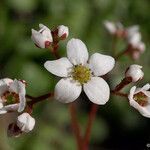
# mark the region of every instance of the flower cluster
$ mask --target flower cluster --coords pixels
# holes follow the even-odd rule
[[[145,117],[146,117],[150,118],[150,91],[148,91],[150,88],[150,84],[147,84],[141,88],[136,88],[136,86],[133,86],[130,90],[129,95],[128,93],[129,104],[136,109]],[[142,66],[136,65],[138,64],[133,64],[128,67],[125,73],[125,77],[120,84],[116,87],[115,91],[119,91],[124,87],[130,83],[135,83],[143,79],[144,75],[144,72],[142,70]]]
[[[66,49],[67,57],[60,58],[59,55],[55,55],[58,60],[49,60],[44,63],[44,67],[51,73],[57,76],[62,78],[56,85],[53,94],[55,99],[63,103],[70,103],[76,100],[80,95],[82,91],[86,94],[89,100],[93,103],[99,105],[104,105],[109,99],[111,93],[124,96],[129,99],[129,104],[139,111],[143,116],[150,118],[150,91],[148,91],[150,88],[150,84],[147,84],[141,88],[132,87],[129,94],[124,93],[120,93],[121,89],[122,89],[127,85],[131,83],[135,83],[139,81],[144,78],[144,73],[142,70],[142,66],[135,64],[131,65],[126,69],[123,80],[116,86],[114,90],[110,90],[109,86],[103,78],[104,74],[105,75],[113,69],[115,65],[115,59],[110,56],[98,53],[94,53],[89,57],[88,49],[84,43],[79,39],[71,38],[67,43]],[[49,98],[49,94],[35,98],[26,94],[26,82],[22,80],[13,80],[8,78],[0,79],[0,114],[3,114],[11,112],[18,112],[18,116],[15,121],[9,125],[8,130],[8,136],[18,136],[23,133],[28,133],[34,128],[35,124],[35,119],[31,116],[33,107],[33,104],[40,101],[41,98]],[[137,59],[144,50],[146,45],[141,41],[141,36],[138,26],[132,26],[125,29],[121,23],[113,23],[105,20],[105,26],[110,33],[115,36],[126,40],[128,44],[128,48],[125,52],[129,54],[132,58]],[[32,33],[31,38],[37,47],[42,48],[48,48],[52,49],[53,54],[56,54],[59,45],[59,41],[63,40],[67,38],[69,34],[69,30],[67,26],[62,25],[55,27],[57,28],[50,29],[43,24],[39,24],[40,31],[32,29]],[[26,97],[32,100],[30,101],[26,101]]]
[[[33,118],[27,113],[23,113],[24,110],[26,105],[26,100],[25,96],[26,92],[25,86],[26,86],[24,81],[20,80],[14,80],[7,78],[5,78],[0,80],[0,114],[3,114],[11,112],[15,112],[17,111],[18,113],[22,113],[18,118],[17,119],[17,123],[13,123],[9,125],[8,131],[8,135],[11,136],[17,136],[22,133],[24,132],[28,132],[32,130],[34,126],[35,123],[34,118]]]
[[[126,41],[127,45],[126,54],[128,54],[131,58],[135,60],[139,59],[140,55],[145,51],[145,43],[142,42],[142,38],[141,34],[139,30],[139,26],[138,25],[134,25],[130,27],[126,28],[124,27],[122,23],[118,22],[116,23],[108,21],[105,21],[104,24],[105,28],[107,29],[110,34],[118,38],[122,38]]]
[[[59,44],[57,43],[61,40],[63,40],[67,38],[69,34],[69,31],[68,27],[64,26],[65,25],[61,25],[56,28],[52,29],[52,30],[45,26],[46,25],[40,24],[39,25],[40,30],[38,31],[37,31],[33,29],[32,30],[32,34],[31,38],[34,42],[37,47],[42,48],[51,48],[49,47],[57,44]]]

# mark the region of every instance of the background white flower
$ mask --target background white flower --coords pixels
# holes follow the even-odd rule
[[[41,30],[37,31],[33,29],[32,30],[32,34],[31,38],[36,45],[40,48],[45,48],[50,46],[50,45],[53,41],[52,35],[51,34],[51,30],[49,28],[42,24],[39,24],[39,27],[40,29]]]
[[[10,79],[6,78],[5,79],[1,79],[0,82],[0,114],[3,114],[8,112],[9,111],[16,111],[20,112],[24,110],[26,102],[25,95],[26,91],[25,90],[25,86],[22,82],[15,79],[14,81]]]
[[[89,56],[86,45],[80,40],[78,39],[72,39],[68,42],[67,47],[67,57],[69,58],[64,57],[57,60],[51,61],[47,61],[44,65],[47,70],[52,73],[60,77],[64,77],[56,84],[55,89],[55,94],[54,94],[56,99],[64,103],[67,103],[72,102],[78,98],[82,90],[82,86],[84,91],[88,97],[91,102],[98,104],[104,104],[109,100],[110,92],[109,86],[103,78],[99,77],[107,73],[112,70],[115,64],[115,61],[113,57],[96,53],[92,55],[89,60]]]
[[[35,119],[28,114],[29,113],[25,113],[21,114],[19,117],[18,115],[17,121],[17,125],[20,129],[22,132],[26,132],[27,133],[31,131],[31,129],[32,131],[35,125]]]
[[[128,96],[129,101],[130,105],[136,109],[145,117],[146,117],[150,118],[150,91],[148,91],[150,88],[150,84],[147,84],[141,88],[136,88],[136,86],[132,87]]]

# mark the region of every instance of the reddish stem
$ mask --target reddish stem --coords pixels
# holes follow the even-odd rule
[[[76,113],[76,111],[74,103],[70,103],[72,104],[69,104],[69,108],[71,117],[71,122],[73,131],[76,138],[77,146],[78,146],[78,150],[82,150],[82,139],[80,129],[77,118]]]
[[[111,91],[112,94],[123,97],[127,97],[129,95],[125,93],[124,93]]]
[[[26,95],[26,98],[33,100],[32,101],[28,101],[27,104],[27,105],[32,106],[37,103],[42,101],[53,96],[55,94],[51,93],[47,93],[49,94],[42,95],[38,97],[34,97],[29,95]]]
[[[92,125],[96,116],[96,113],[98,109],[98,105],[94,104],[92,104],[91,109],[89,115],[88,123],[87,126],[85,134],[83,141],[82,150],[88,150],[88,149],[90,138],[92,127]]]
[[[119,91],[125,87],[127,85],[132,82],[132,78],[131,77],[127,77],[125,78],[117,85],[113,91],[114,93]]]

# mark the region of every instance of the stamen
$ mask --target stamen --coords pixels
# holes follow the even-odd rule
[[[148,104],[148,97],[142,92],[140,92],[136,94],[135,93],[134,97],[133,97],[136,102],[140,105],[144,107],[145,106]]]
[[[91,78],[91,73],[90,69],[80,64],[81,65],[78,65],[74,66],[72,73],[72,78],[77,81],[81,84],[87,83]]]
[[[19,102],[19,95],[13,92],[10,92],[8,91],[4,93],[2,97],[2,99],[4,103],[4,104],[9,105],[10,104],[14,104]]]

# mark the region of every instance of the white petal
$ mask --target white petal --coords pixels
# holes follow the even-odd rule
[[[32,117],[27,113],[25,113],[21,114],[19,117],[18,115],[17,121],[17,125],[21,130],[22,131],[27,133],[33,129],[35,125],[35,119]]]
[[[4,103],[0,102],[0,109],[3,108],[3,104]]]
[[[139,105],[135,100],[130,100],[132,101],[129,101],[131,106],[138,110],[144,117],[146,117],[150,118],[150,107],[149,103],[146,107],[145,105],[144,107]]]
[[[61,37],[64,35],[66,35],[67,38],[69,34],[69,30],[67,26],[61,25],[57,27],[58,31],[58,36]]]
[[[109,100],[110,94],[110,89],[106,81],[103,79],[99,77],[92,77],[90,81],[83,86],[84,90],[90,101],[91,101],[96,104],[103,105]]]
[[[126,29],[128,36],[131,36],[136,33],[139,32],[139,26],[138,25],[134,25],[132,26],[131,26]]]
[[[22,82],[15,79],[10,85],[10,90],[9,88],[10,92],[14,92],[18,94],[20,93],[21,94],[25,95],[25,86]]]
[[[126,69],[125,76],[127,77],[131,77],[132,78],[132,82],[136,82],[142,79],[144,75],[144,72],[142,70],[142,66],[135,64],[132,65],[131,64],[127,70]]]
[[[62,79],[57,83],[55,87],[55,91],[54,96],[55,94],[55,99],[63,103],[68,103],[72,102],[78,98],[81,92],[82,86],[77,83],[70,78],[65,78],[67,79]]]
[[[0,111],[0,115],[7,113],[8,112],[4,109],[6,108],[1,108]]]
[[[117,30],[117,29],[114,23],[113,23],[109,21],[104,21],[104,25],[108,31],[112,34],[114,34]]]
[[[74,39],[74,38],[70,40],[67,44],[67,54],[68,58],[70,61],[71,62],[75,65],[80,64],[86,64],[88,59],[88,53],[86,45],[80,40],[78,39]]]
[[[5,83],[2,85],[1,83],[0,88],[0,95],[1,97],[3,93],[4,94],[7,90],[8,92],[8,87],[6,83]]]
[[[90,70],[91,69],[95,76],[101,76],[107,73],[112,70],[115,64],[115,61],[113,57],[107,55],[103,55],[98,53],[93,54],[90,58],[89,63]]]
[[[133,86],[130,90],[128,97],[129,101],[134,100],[133,97],[136,90],[136,86]]]
[[[141,40],[141,34],[138,32],[128,37],[128,41],[131,45],[132,43],[132,46],[136,48],[138,44]]]
[[[44,36],[46,37],[48,41],[53,42],[51,31],[48,27],[42,24],[39,24],[39,28],[40,28],[39,32]]]
[[[5,110],[8,111],[17,111],[19,107],[19,104],[17,102],[16,104],[12,104],[5,106],[4,107]]]
[[[51,61],[47,61],[44,65],[44,66],[47,70],[53,74],[58,76],[61,77],[67,77],[69,72],[70,72],[70,71],[72,67],[73,66],[67,58],[64,57],[57,60]]]
[[[19,102],[18,112],[22,112],[24,109],[26,105],[26,100],[25,95],[21,94],[19,94],[19,96],[20,104]]]
[[[146,91],[150,89],[150,84],[148,83],[141,88],[141,89]]]
[[[50,40],[46,40],[48,39],[45,37],[40,33],[33,29],[32,30],[32,34],[31,38],[36,45],[41,48],[45,48],[45,42]]]
[[[8,85],[13,82],[13,80],[9,78],[3,78],[5,79],[1,79],[0,83],[1,81],[0,86],[2,82],[7,84]]]

